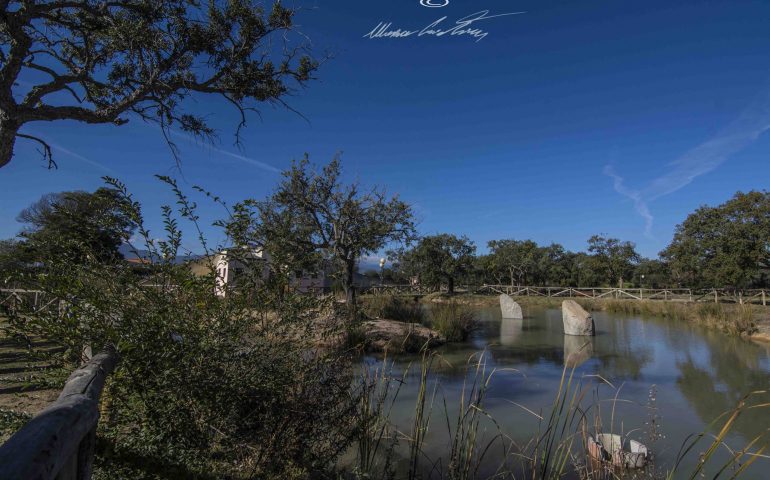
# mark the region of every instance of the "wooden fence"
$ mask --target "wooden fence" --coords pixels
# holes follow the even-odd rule
[[[36,290],[16,289],[0,289],[0,314],[3,309],[10,310],[16,310],[23,309],[37,311],[49,308],[60,308],[62,303],[60,299],[41,291]]]
[[[756,304],[766,305],[770,291],[762,289],[748,290],[722,289],[702,289],[670,288],[660,289],[640,288],[574,287],[544,287],[497,285],[484,285],[476,289],[477,293],[503,293],[514,296],[568,297],[573,298],[577,297],[601,299],[603,298],[643,300],[656,300],[669,301]]]
[[[57,400],[31,420],[0,447],[0,479],[27,480],[87,480],[91,479],[97,423],[99,419],[99,401],[107,376],[114,370],[118,356],[111,350],[98,354],[71,374]]]
[[[741,304],[756,304],[767,305],[770,295],[770,290],[758,289],[750,290],[666,288],[662,289],[636,288],[582,287],[493,285],[485,284],[480,286],[458,286],[455,290],[459,292],[469,292],[481,294],[507,294],[513,296],[584,298],[607,299],[652,300],[690,302],[736,303]],[[381,285],[368,287],[362,293],[374,294],[409,295],[423,295],[437,291],[416,285]]]

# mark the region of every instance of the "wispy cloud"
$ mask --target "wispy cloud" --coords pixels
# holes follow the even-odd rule
[[[105,172],[115,175],[116,173],[114,170],[98,162],[71,150],[57,143],[52,141],[39,133],[34,131],[30,131],[29,134],[37,137],[44,138],[47,144],[54,150],[79,160]]]
[[[633,201],[637,213],[645,219],[645,235],[652,239],[652,229],[654,218],[649,209],[650,202],[675,192],[688,185],[698,177],[714,170],[735,154],[752,143],[770,128],[770,89],[759,96],[732,122],[708,140],[691,149],[669,164],[669,171],[651,181],[646,187],[637,190],[627,187],[623,178],[608,164],[604,169],[604,174],[612,178],[615,191]]]
[[[100,163],[89,158],[72,151],[56,143],[48,142],[52,149],[58,151],[95,167],[101,170],[114,175],[116,172],[112,169],[103,165]]]
[[[280,173],[281,170],[267,163],[248,157],[222,149],[209,144],[207,144],[187,134],[174,130],[170,130],[171,134],[185,140],[198,146],[223,155],[228,156],[270,172],[276,173]]]

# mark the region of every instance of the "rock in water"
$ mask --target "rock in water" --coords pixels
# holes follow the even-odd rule
[[[572,300],[565,300],[562,304],[562,310],[564,333],[568,335],[591,336],[595,335],[595,328],[593,319],[590,313],[585,310],[576,302]]]
[[[424,347],[433,348],[446,344],[446,340],[439,332],[418,324],[384,319],[378,319],[363,322],[362,326],[365,337],[365,349],[369,352],[381,352],[388,351],[416,353]]]
[[[501,294],[499,297],[500,305],[502,313],[502,318],[506,318],[521,319],[523,318],[522,310],[519,304],[512,299],[509,295],[505,294]]]

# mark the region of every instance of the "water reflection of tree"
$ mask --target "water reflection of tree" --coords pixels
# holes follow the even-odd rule
[[[597,337],[595,351],[599,363],[595,368],[595,372],[607,378],[620,379],[631,379],[636,380],[640,379],[642,370],[652,359],[652,349],[644,343],[644,338],[641,333],[643,321],[627,319],[606,322],[608,330],[604,334]]]
[[[709,345],[709,369],[699,366],[689,354],[686,360],[678,363],[680,376],[677,380],[678,388],[704,423],[708,423],[726,411],[733,409],[744,395],[753,391],[767,389],[770,385],[770,373],[762,370],[759,365],[761,350],[756,346],[738,338],[733,338],[722,335],[708,334],[706,338]],[[745,411],[736,421],[734,430],[748,440],[767,430],[770,423],[770,410],[764,408]],[[770,402],[770,394],[763,394],[752,400],[758,402]]]

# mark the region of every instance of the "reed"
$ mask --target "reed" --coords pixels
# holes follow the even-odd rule
[[[393,478],[395,474],[393,462],[394,452],[398,442],[396,432],[389,421],[393,407],[399,395],[401,386],[405,384],[405,376],[399,379],[392,376],[393,367],[385,357],[380,367],[364,367],[358,393],[355,392],[358,399],[356,438],[357,460],[354,472],[358,477],[367,478]]]
[[[472,307],[456,302],[434,304],[430,309],[427,322],[430,327],[438,331],[450,342],[464,341],[478,325],[475,312]]]
[[[713,478],[718,478],[729,469],[733,470],[730,478],[738,478],[754,462],[759,458],[764,457],[763,453],[767,448],[767,442],[761,443],[765,439],[770,438],[770,427],[752,439],[741,450],[733,450],[726,445],[725,438],[730,431],[741,414],[750,409],[765,408],[770,408],[770,403],[756,403],[752,404],[751,400],[756,396],[767,393],[766,391],[756,391],[750,393],[742,398],[735,408],[722,414],[711,422],[701,433],[689,436],[683,443],[680,449],[674,466],[667,476],[667,480],[686,478],[690,480],[710,476],[714,472]],[[699,458],[694,467],[688,471],[681,467],[683,460],[689,455],[698,454]],[[715,453],[721,448],[725,449],[729,452],[728,459],[721,464],[716,463]],[[706,469],[712,465],[717,470],[706,475]],[[717,435],[709,433],[721,424]],[[758,446],[756,451],[750,450]],[[702,450],[704,443],[706,450]],[[712,443],[707,443],[710,438]]]
[[[422,323],[425,319],[426,315],[423,307],[418,300],[412,297],[406,297],[391,295],[373,295],[361,297],[360,302],[361,311],[370,318],[380,318],[412,323]]]
[[[466,379],[458,399],[456,416],[450,414],[451,399],[443,398],[444,419],[450,444],[442,458],[429,458],[425,450],[426,435],[430,429],[437,396],[439,381],[432,373],[435,361],[444,361],[440,355],[423,350],[419,363],[418,386],[410,432],[403,435],[408,444],[404,476],[410,480],[429,477],[468,480],[476,478],[522,478],[536,480],[554,480],[566,478],[597,479],[644,478],[666,480],[722,477],[739,478],[753,462],[765,455],[770,428],[736,451],[727,447],[725,440],[740,415],[747,410],[770,407],[770,403],[751,403],[752,398],[767,392],[757,391],[745,396],[733,410],[724,413],[698,434],[687,437],[682,444],[673,466],[667,472],[655,466],[653,451],[644,470],[621,470],[610,462],[598,461],[588,456],[588,433],[616,433],[624,437],[630,432],[614,431],[622,422],[617,406],[631,401],[620,398],[620,390],[599,375],[586,375],[576,379],[574,368],[564,367],[559,385],[547,412],[537,413],[513,402],[508,401],[540,420],[538,431],[525,445],[519,447],[503,432],[485,407],[492,380],[498,370],[487,368],[485,351],[472,355],[466,365]],[[391,379],[376,375],[368,378],[374,394],[362,401],[366,428],[365,445],[359,446],[358,478],[399,478],[392,461],[396,428],[390,425],[390,413],[401,384],[394,386]],[[660,436],[655,402],[656,390],[653,386],[647,405],[637,405],[650,410],[647,437],[650,448]],[[602,398],[599,389],[604,386],[612,388],[612,396]],[[499,449],[500,460],[489,459],[492,449]],[[487,472],[496,469],[491,477],[480,477],[482,466]],[[716,453],[725,448],[730,453],[726,459]],[[486,424],[494,427],[493,436],[486,435]],[[602,412],[602,403],[612,405],[609,412]],[[697,462],[684,461],[691,455],[698,455]],[[399,382],[408,379],[406,371]],[[609,416],[609,425],[602,423]]]

